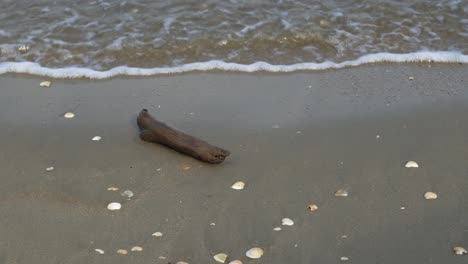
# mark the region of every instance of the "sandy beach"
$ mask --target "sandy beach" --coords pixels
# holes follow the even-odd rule
[[[466,263],[466,256],[456,256],[451,249],[456,246],[468,247],[468,121],[468,66],[456,64],[379,64],[336,70],[285,74],[255,73],[197,72],[178,75],[137,78],[120,77],[104,80],[74,79],[52,79],[20,74],[3,74],[0,80],[0,263],[148,263],[173,264],[182,261],[192,264],[215,263],[214,254],[227,253],[229,261],[238,259],[245,263],[283,264],[288,263]],[[140,141],[135,116],[143,108],[147,108],[154,116],[179,129],[230,150],[232,154],[221,165],[208,165],[160,146]],[[261,247],[265,253],[259,260],[249,260],[244,253],[252,247]],[[121,202],[122,209],[110,212],[106,207],[109,202]],[[232,190],[231,184],[242,180],[247,184],[244,190]],[[424,200],[424,192],[435,192],[439,197],[434,200]],[[349,197],[334,197],[337,189],[347,189]],[[293,226],[281,226],[281,219],[286,217],[295,221]],[[419,168],[405,168],[405,163],[412,160],[419,164]],[[128,199],[120,194],[129,189],[135,194]],[[49,88],[38,86],[45,79],[53,83]],[[314,213],[306,209],[311,203],[319,207]],[[131,252],[133,246],[142,246],[143,252]],[[64,118],[65,112],[74,112],[75,118]],[[128,255],[117,254],[118,249],[128,249]],[[161,237],[151,236],[155,232],[163,232]],[[100,141],[92,141],[95,136],[103,137]],[[109,192],[110,187],[120,188]]]

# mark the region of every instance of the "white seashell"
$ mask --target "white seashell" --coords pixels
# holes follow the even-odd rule
[[[143,248],[139,246],[135,246],[131,248],[131,251],[136,252],[136,251],[139,252],[143,251]]]
[[[347,257],[341,257],[340,260],[343,261],[347,261],[350,259]]]
[[[160,232],[156,232],[151,235],[157,237],[162,237],[163,235],[164,234]]]
[[[96,252],[100,254],[104,254],[105,253],[104,250],[100,249],[95,249]]]
[[[109,191],[117,191],[120,189],[116,187],[110,187],[106,189]]]
[[[121,204],[117,202],[111,202],[113,203],[109,203],[107,207],[108,210],[120,210],[121,208]]]
[[[264,253],[264,251],[260,248],[259,248],[255,247],[257,248],[253,248],[249,249],[246,253],[246,256],[253,259],[257,259],[262,257]]]
[[[158,258],[160,259],[164,259],[163,260],[167,258],[163,256],[159,256]]]
[[[130,190],[126,190],[122,192],[121,195],[125,197],[130,198],[134,196],[133,192]]]
[[[405,210],[407,208],[405,207],[400,207],[401,210]]]
[[[190,264],[188,262],[180,261],[175,264]]]
[[[68,112],[64,114],[64,117],[68,119],[70,119],[74,117],[75,116],[74,113]]]
[[[282,225],[286,226],[290,226],[294,225],[294,223],[291,219],[287,218],[283,218],[282,221]]]
[[[91,139],[94,141],[100,141],[101,139],[101,137],[100,136],[96,136]]]
[[[50,167],[46,168],[46,171],[53,171],[54,169],[54,167]]]
[[[409,76],[408,78],[409,80],[413,80],[416,79],[412,76]]]
[[[453,250],[456,255],[461,255],[468,254],[467,250],[465,248],[461,247],[454,247]]]
[[[212,222],[211,224],[210,222],[210,226],[216,226],[216,223]]]
[[[235,190],[240,190],[244,189],[245,185],[245,183],[241,181],[239,181],[235,183],[230,187]]]
[[[346,197],[348,196],[348,192],[347,191],[343,189],[340,189],[335,192],[335,196],[340,197]]]
[[[437,194],[433,192],[426,192],[424,195],[425,199],[429,200],[434,199],[438,198],[437,197]]]
[[[225,263],[226,259],[227,259],[227,255],[223,253],[220,253],[218,254],[213,257],[216,261],[221,263]]]
[[[272,230],[276,231],[280,231],[283,229],[280,227],[276,227]]]
[[[318,210],[318,206],[316,205],[310,205],[306,208],[310,211],[313,212]]]
[[[44,81],[40,83],[40,86],[43,87],[50,87],[51,86],[51,82],[47,81]]]
[[[228,263],[230,264],[241,264],[243,263],[239,260],[234,260],[230,262]]]
[[[117,253],[122,255],[126,255],[128,252],[128,251],[124,249],[121,249],[117,250]]]
[[[407,168],[417,168],[420,166],[414,161],[408,161],[405,166]]]
[[[18,47],[18,51],[26,52],[26,51],[30,50],[30,47],[27,45],[20,45],[22,46]]]

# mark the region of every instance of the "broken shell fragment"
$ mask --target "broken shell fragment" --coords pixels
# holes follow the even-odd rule
[[[117,191],[120,189],[116,187],[110,187],[106,190],[111,191]]]
[[[453,250],[456,255],[461,255],[468,254],[467,250],[465,248],[461,247],[454,247]]]
[[[257,259],[262,257],[264,253],[264,252],[261,248],[255,247],[257,248],[253,248],[249,249],[246,253],[246,256],[252,259]]]
[[[433,192],[426,192],[424,195],[425,199],[430,200],[435,199],[437,198],[437,194]]]
[[[230,262],[228,263],[230,264],[241,264],[243,263],[239,260],[234,260]]]
[[[121,249],[117,250],[117,253],[122,255],[126,255],[128,252],[128,251],[124,249]]]
[[[151,235],[157,237],[162,237],[163,235],[164,234],[160,232],[156,232]]]
[[[130,198],[134,196],[133,192],[130,190],[126,190],[124,191],[120,194],[124,197]]]
[[[74,113],[68,112],[64,114],[64,117],[68,119],[70,119],[74,117],[75,116]]]
[[[313,212],[317,210],[318,210],[318,206],[316,205],[309,205],[308,207],[307,205],[307,209],[312,212]]]
[[[40,83],[40,86],[43,87],[50,87],[51,83],[52,82],[46,81],[44,81]]]
[[[286,226],[290,226],[294,225],[294,223],[291,219],[287,218],[283,218],[282,221],[282,225]]]
[[[407,168],[417,168],[420,166],[414,161],[408,161],[405,166]]]
[[[230,187],[235,190],[240,190],[244,189],[245,185],[245,183],[241,181],[239,181],[235,183]]]
[[[143,248],[139,246],[135,246],[131,248],[131,251],[135,252],[135,251],[139,252],[143,251]]]
[[[117,202],[111,202],[113,203],[109,203],[107,207],[107,209],[112,211],[115,210],[120,210],[121,208],[121,204]]]
[[[175,264],[190,264],[188,262],[180,261]]]
[[[409,76],[408,78],[409,80],[413,80],[416,79],[412,76]]]
[[[187,165],[183,165],[181,166],[182,170],[186,171],[190,169],[191,167]]]
[[[49,172],[54,170],[54,167],[49,167],[45,169],[47,170],[45,171],[49,171]]]
[[[343,189],[340,189],[336,191],[335,194],[336,197],[346,197],[348,196],[348,192],[347,191]]]
[[[95,249],[96,252],[100,254],[104,254],[105,253],[104,250],[100,249]]]
[[[283,229],[280,227],[276,227],[272,229],[275,231],[280,231]]]
[[[342,261],[347,261],[350,259],[348,257],[344,257],[344,256],[339,259]]]
[[[227,255],[223,253],[220,253],[218,254],[213,257],[216,261],[221,263],[225,263],[226,259],[227,259]]]
[[[18,51],[25,52],[29,51],[30,49],[31,48],[27,45],[22,45],[18,47]]]
[[[100,136],[96,136],[91,139],[94,141],[100,141],[101,139],[101,137]]]

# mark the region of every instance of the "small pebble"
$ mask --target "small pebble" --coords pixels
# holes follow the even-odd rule
[[[120,189],[116,187],[110,187],[106,189],[109,191],[117,191]]]
[[[40,83],[40,86],[43,87],[50,87],[51,86],[51,82],[47,81],[44,81]]]
[[[156,232],[151,235],[157,237],[162,237],[163,235],[164,234],[160,232]]]
[[[49,167],[45,169],[47,170],[45,171],[49,171],[49,172],[54,170],[54,167]]]
[[[227,255],[223,253],[220,253],[218,254],[213,257],[216,261],[221,263],[225,263],[226,259],[227,259]]]
[[[252,259],[257,259],[262,257],[264,253],[264,251],[260,248],[253,248],[249,249],[246,253],[246,256]]]
[[[188,262],[180,261],[175,264],[190,264]]]
[[[138,13],[139,11],[139,9],[135,8],[130,11],[133,13]]]
[[[340,189],[336,191],[335,194],[336,197],[346,197],[348,196],[348,192],[347,191],[343,189]]]
[[[191,167],[187,165],[183,165],[181,166],[182,170],[186,171],[190,169]]]
[[[405,166],[407,168],[417,168],[420,166],[414,161],[408,161]]]
[[[294,223],[291,219],[287,218],[283,218],[282,221],[282,225],[286,226],[290,226],[294,225]]]
[[[309,205],[308,207],[307,205],[307,209],[312,212],[313,212],[317,210],[318,210],[318,206],[316,205]]]
[[[165,260],[167,258],[163,256],[160,256],[157,258]]]
[[[121,249],[117,250],[117,253],[122,255],[126,255],[128,252],[128,251],[124,249]]]
[[[143,251],[143,248],[139,246],[135,246],[131,248],[131,251],[135,252],[139,252]]]
[[[64,117],[68,119],[70,119],[74,117],[75,116],[74,113],[68,112],[64,114]]]
[[[276,227],[272,230],[276,231],[280,231],[283,229],[280,227]]]
[[[409,76],[408,78],[409,80],[413,80],[416,79],[412,76]]]
[[[101,137],[100,136],[96,136],[91,139],[94,141],[100,141],[101,139]]]
[[[100,254],[104,254],[105,253],[104,250],[100,249],[95,249],[96,252]]]
[[[401,210],[405,210],[407,208],[403,207],[400,207]]]
[[[340,260],[343,261],[347,261],[350,259],[347,257],[341,257]]]
[[[239,181],[235,183],[230,187],[235,190],[240,190],[244,189],[245,185],[245,183],[241,181]]]
[[[296,131],[296,134],[301,134],[301,131]]]
[[[121,208],[121,204],[117,202],[111,202],[113,203],[109,203],[107,207],[108,210],[120,210]]]
[[[436,199],[438,197],[436,193],[432,192],[426,192],[424,195],[425,199],[429,200]]]
[[[380,137],[380,135],[376,135],[376,138],[379,139]]]
[[[243,263],[239,260],[234,260],[230,262],[228,263],[230,264],[241,264]]]
[[[133,192],[130,190],[126,190],[124,191],[120,194],[124,197],[130,198],[134,196]]]
[[[466,249],[462,247],[454,247],[453,250],[456,255],[463,255],[468,253]]]

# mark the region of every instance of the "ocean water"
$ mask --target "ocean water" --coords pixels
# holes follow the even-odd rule
[[[132,1],[102,0],[2,0],[0,6],[0,73],[21,72],[59,77],[78,77],[105,78],[119,74],[144,75],[215,69],[242,71],[287,71],[338,68],[382,61],[408,62],[423,61],[468,63],[468,0],[421,0],[403,1],[381,0],[330,0],[322,1],[300,0],[211,0],[207,1],[189,0],[140,0]]]

